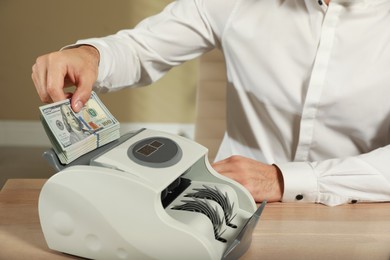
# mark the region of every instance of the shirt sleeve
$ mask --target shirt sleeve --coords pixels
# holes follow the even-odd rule
[[[80,40],[75,44],[86,44],[91,45],[98,49],[100,56],[98,79],[95,85],[95,89],[105,92],[118,89],[127,86],[147,85],[157,80],[173,67],[195,58],[212,49],[219,46],[219,38],[217,34],[221,31],[234,5],[235,0],[178,0],[168,5],[163,11],[140,22],[134,29],[122,30],[115,34],[105,37]]]
[[[366,202],[377,202],[390,201],[390,170],[388,157],[390,159],[390,146],[386,146],[375,150],[371,152],[357,156],[340,159],[331,159],[318,162],[293,162],[278,164],[284,179],[284,189],[283,202],[301,201],[304,202],[315,202],[333,206],[347,203]]]

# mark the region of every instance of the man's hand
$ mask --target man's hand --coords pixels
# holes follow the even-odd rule
[[[272,202],[281,201],[283,194],[284,185],[283,182],[283,177],[279,169],[274,165],[269,165],[247,158],[240,156],[233,156],[213,164],[211,165],[217,172],[242,184],[252,195],[256,202],[260,202],[265,200]]]
[[[75,112],[78,112],[90,98],[92,87],[97,78],[98,73],[99,53],[93,46],[83,45],[79,47],[51,53],[49,54],[38,57],[32,68],[32,78],[41,101],[45,103],[49,103],[58,101],[72,97],[72,107]],[[74,93],[66,93],[64,89],[73,85],[77,87]]]

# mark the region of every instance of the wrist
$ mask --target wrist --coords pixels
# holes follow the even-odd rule
[[[77,48],[82,50],[86,52],[88,56],[90,56],[96,63],[98,66],[100,59],[100,54],[98,50],[98,49],[91,45],[84,44],[77,47]]]
[[[279,199],[278,197],[278,201],[282,201],[284,190],[284,182],[283,175],[281,171],[277,165],[273,164],[272,165],[275,171],[276,177],[276,189]]]

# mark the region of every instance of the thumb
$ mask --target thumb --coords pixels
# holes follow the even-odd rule
[[[72,96],[71,103],[72,108],[74,111],[74,112],[78,113],[89,99],[91,95],[92,89],[92,84],[94,83],[88,83],[90,84],[85,84],[78,86]]]

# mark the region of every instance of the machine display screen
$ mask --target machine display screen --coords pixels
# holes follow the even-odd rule
[[[168,138],[162,137],[152,137],[150,138],[146,138],[139,141],[133,145],[128,149],[128,154],[129,158],[138,163],[145,166],[156,167],[166,167],[171,166],[175,164],[180,160],[182,155],[181,150],[175,141]]]
[[[148,144],[146,144],[139,149],[138,148],[137,153],[141,154],[145,156],[149,156],[158,150],[158,148],[159,148],[164,145],[164,144],[156,140],[155,140]]]

